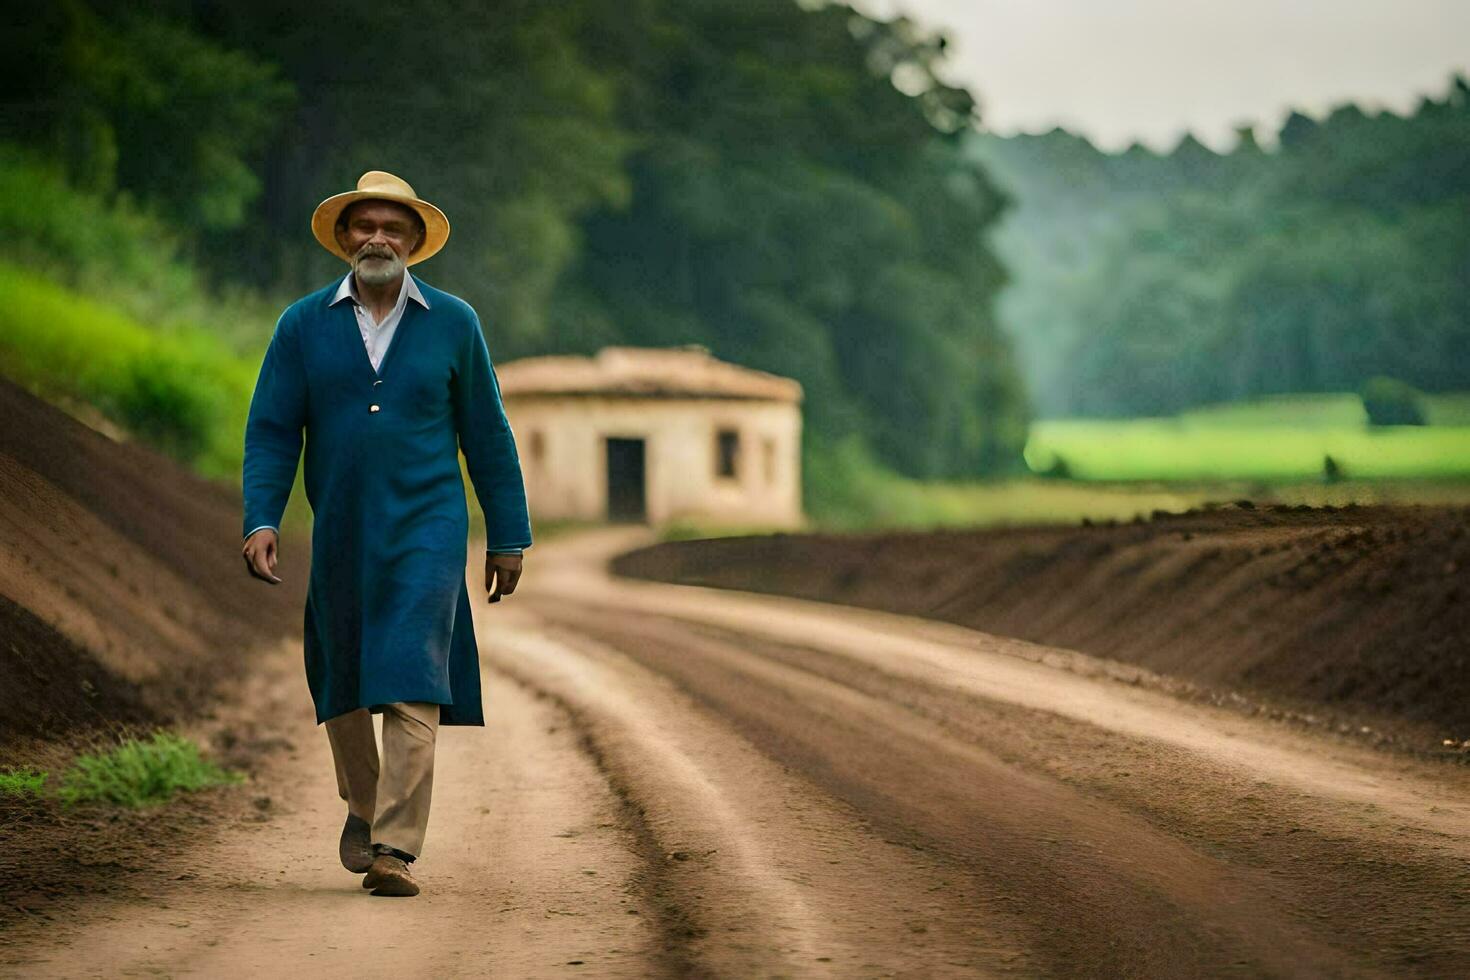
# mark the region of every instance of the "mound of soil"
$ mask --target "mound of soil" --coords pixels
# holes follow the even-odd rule
[[[789,534],[664,543],[623,555],[612,566],[620,575],[782,594],[918,615],[1134,664],[1212,689],[1235,691],[1309,711],[1321,707],[1424,725],[1447,738],[1470,739],[1470,508],[1418,506],[1258,507],[1242,502],[1122,524],[1016,527],[987,530],[839,535]]]
[[[117,441],[0,377],[0,710],[0,766],[27,765],[55,775],[80,751],[108,748],[122,735],[210,715],[235,700],[236,687],[283,637],[299,639],[309,560],[309,541],[289,538],[283,543],[277,587],[249,577],[239,556],[242,504],[238,489],[199,478],[170,459],[139,444]],[[242,819],[253,808],[248,783],[209,793],[185,796],[162,808],[128,811],[99,806],[68,811],[50,797],[0,797],[0,930],[21,917],[62,915],[61,909],[105,895],[147,888],[161,847],[176,855],[220,822]],[[212,746],[227,765],[248,770],[262,753],[253,744]]]
[[[5,762],[20,758],[19,740],[74,740],[95,729],[116,730],[119,723],[162,723],[207,710],[213,693],[249,668],[253,652],[300,628],[309,561],[309,542],[289,540],[282,546],[281,585],[274,587],[249,577],[239,556],[241,501],[238,488],[205,480],[144,445],[113,440],[6,379],[0,380],[0,560],[0,743]]]

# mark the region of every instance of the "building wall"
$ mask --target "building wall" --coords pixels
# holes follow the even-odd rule
[[[659,524],[682,519],[792,527],[802,524],[800,493],[801,410],[796,403],[731,399],[545,395],[505,396],[506,412],[516,437],[531,512],[536,518],[602,520],[607,516],[606,438],[612,437],[645,439],[645,494],[649,521]],[[718,434],[722,428],[739,433],[734,477],[719,475]]]

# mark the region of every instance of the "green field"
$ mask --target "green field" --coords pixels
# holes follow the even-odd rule
[[[1429,396],[1424,400],[1430,425],[1369,427],[1355,394],[1281,397],[1236,405],[1209,407],[1172,417],[1111,420],[1077,419],[1039,421],[1032,426],[1025,459],[1034,472],[1046,472],[1061,457],[1071,478],[1086,481],[1205,480],[1303,481],[1324,476],[1324,456],[1331,455],[1346,478],[1357,480],[1408,479],[1449,480],[1470,479],[1470,394]]]
[[[1109,420],[1076,419],[1039,421],[1032,426],[1026,453],[1032,476],[1003,480],[927,483],[895,476],[860,457],[824,473],[808,467],[807,511],[813,527],[834,530],[959,527],[1144,519],[1154,511],[1179,512],[1207,504],[1247,499],[1260,504],[1346,505],[1351,503],[1470,504],[1470,393],[1424,396],[1428,426],[1369,427],[1359,397],[1352,394],[1280,396],[1246,403],[1203,407],[1176,417]],[[670,538],[759,530],[721,529],[704,525],[668,528]],[[1338,480],[1325,479],[1324,457],[1330,453],[1341,467]],[[1070,478],[1044,477],[1060,456]]]

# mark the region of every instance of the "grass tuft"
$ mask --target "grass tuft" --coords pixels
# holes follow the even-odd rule
[[[136,808],[162,803],[179,792],[190,792],[216,785],[239,782],[242,776],[219,767],[201,757],[198,746],[188,740],[167,732],[158,732],[148,739],[129,739],[111,750],[79,756],[63,776],[58,791],[59,798],[68,805],[84,802],[103,802]]]
[[[0,770],[0,797],[33,797],[39,795],[47,778],[47,773],[30,767],[11,767]]]

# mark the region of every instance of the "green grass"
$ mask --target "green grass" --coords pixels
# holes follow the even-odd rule
[[[204,759],[193,742],[171,733],[159,732],[147,739],[128,739],[110,750],[79,756],[61,778],[57,794],[64,804],[99,802],[136,808],[155,805],[166,801],[176,794],[239,781],[243,776],[225,770]]]
[[[1040,422],[1033,430],[1032,457],[1041,469],[1049,460],[1036,450],[1059,431],[1077,441],[1067,459],[1077,479],[1023,477],[981,481],[925,482],[904,478],[882,468],[856,443],[807,451],[805,507],[812,527],[821,530],[913,529],[1118,521],[1243,499],[1266,503],[1344,506],[1349,503],[1470,504],[1470,453],[1459,449],[1470,429],[1454,426],[1405,427],[1373,431],[1350,427],[1356,396],[1310,396],[1198,410],[1185,421],[1152,419],[1097,422]],[[1353,452],[1343,452],[1344,480],[1323,480],[1320,446],[1345,432],[1367,443],[1383,457],[1363,466]],[[700,525],[667,529],[665,537],[715,536],[728,530]],[[1470,403],[1459,396],[1432,396],[1431,412]],[[1301,464],[1291,453],[1315,462]]]
[[[1275,397],[1247,403],[1205,407],[1173,417],[1112,420],[1073,419],[1037,421],[1031,428],[1025,456],[1033,472],[1046,472],[1060,457],[1073,479],[1093,481],[1161,480],[1165,481],[1236,480],[1299,482],[1322,477],[1325,456],[1331,455],[1349,479],[1389,479],[1470,480],[1470,395],[1437,395],[1424,398],[1430,426],[1370,426],[1355,394]]]
[[[136,206],[125,194],[109,199],[71,187],[56,164],[22,147],[0,141],[0,235],[6,243],[6,259],[145,324],[158,335],[190,334],[202,327],[241,356],[260,356],[283,304],[244,288],[210,288],[186,257],[183,239],[164,221]]]
[[[807,468],[804,505],[811,525],[820,530],[911,529],[1009,524],[1074,522],[1084,516],[1099,520],[1124,519],[1156,509],[1185,509],[1209,497],[1209,492],[1156,487],[1106,487],[1030,477],[985,481],[926,482],[902,477],[876,464],[866,449],[853,439],[830,449],[810,447],[805,456]],[[686,537],[717,534],[718,530],[701,526],[672,529],[670,536]]]
[[[34,797],[41,793],[47,778],[46,772],[28,767],[11,767],[0,770],[0,797]]]
[[[204,329],[157,332],[113,309],[85,298],[30,271],[0,263],[0,291],[7,299],[0,306],[0,372],[45,397],[61,396],[90,404],[122,428],[209,476],[238,480],[243,450],[242,435],[254,381],[254,368]]]

